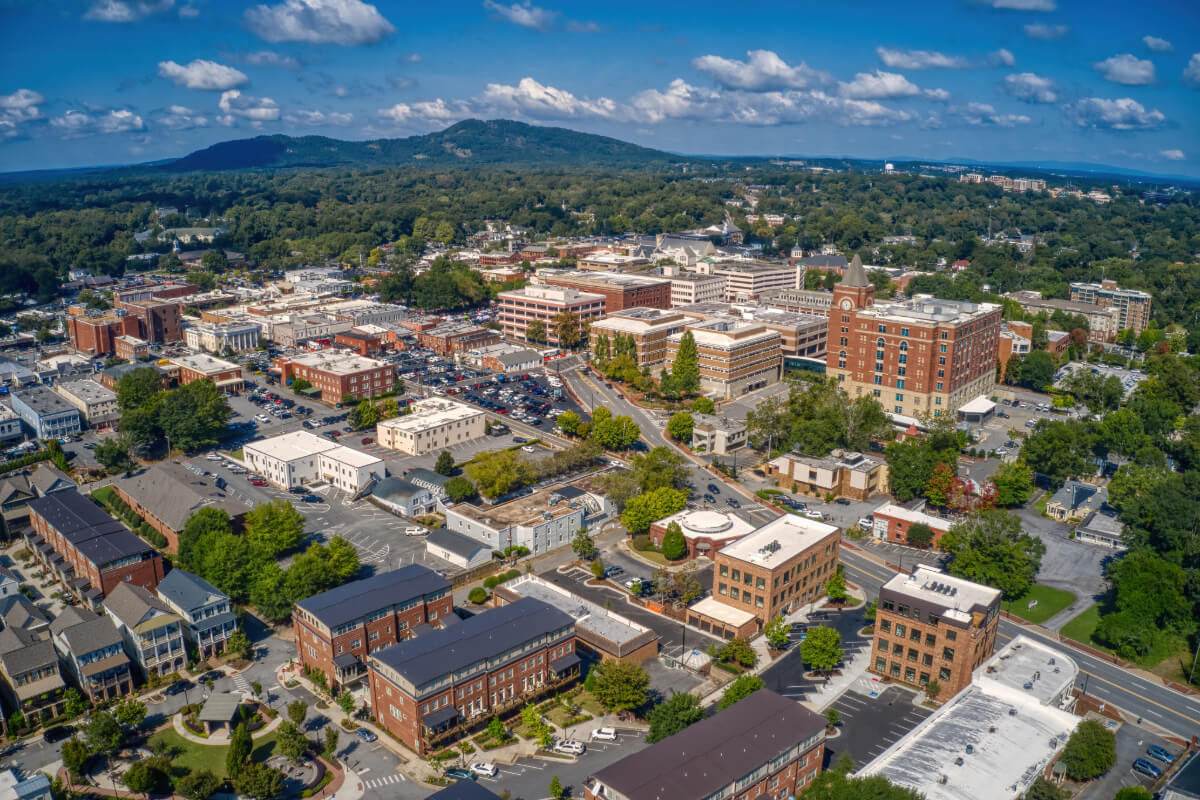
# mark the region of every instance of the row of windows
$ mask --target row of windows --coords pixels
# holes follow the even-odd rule
[[[924,688],[930,681],[930,673],[921,671],[919,675],[914,667],[903,667],[899,662],[888,662],[884,657],[877,657],[875,663],[875,670],[880,673],[886,673],[895,678],[900,678],[903,668],[903,681],[910,683],[915,683]],[[939,670],[939,681],[948,681],[951,677],[951,671],[945,667]]]

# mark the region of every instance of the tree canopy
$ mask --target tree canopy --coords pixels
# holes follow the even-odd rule
[[[1010,513],[998,510],[973,513],[955,524],[940,538],[939,547],[952,555],[948,568],[951,574],[999,589],[1007,600],[1023,596],[1035,581],[1046,547],[1040,539],[1022,531],[1020,519]]]

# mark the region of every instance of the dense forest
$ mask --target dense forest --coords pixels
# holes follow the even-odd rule
[[[1069,197],[1001,192],[997,187],[913,175],[811,174],[783,169],[686,175],[672,172],[496,167],[471,169],[398,169],[199,173],[94,173],[58,182],[7,186],[0,194],[0,293],[24,292],[46,300],[53,296],[70,266],[111,274],[122,273],[129,255],[168,247],[153,240],[138,244],[133,234],[155,226],[154,207],[171,205],[194,214],[161,221],[166,225],[207,224],[229,228],[218,244],[242,252],[264,266],[285,267],[334,259],[355,263],[383,244],[414,253],[426,242],[461,243],[488,218],[528,227],[537,237],[677,231],[717,223],[729,212],[767,256],[831,242],[871,263],[933,269],[939,258],[971,260],[971,267],[953,282],[943,274],[917,280],[913,288],[970,300],[1025,287],[1063,298],[1069,281],[1108,278],[1154,294],[1157,324],[1200,325],[1200,202],[1193,195],[1165,206],[1142,204],[1135,195],[1118,193],[1107,206]],[[754,186],[760,213],[782,213],[789,218],[781,228],[746,223],[744,209],[727,206],[724,200],[744,195]],[[993,234],[1032,235],[1037,245],[1027,254],[1012,246],[985,246],[989,222]],[[884,236],[916,236],[916,244],[882,245]]]

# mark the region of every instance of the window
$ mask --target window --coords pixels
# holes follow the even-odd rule
[[[902,656],[904,652],[904,648],[903,644],[895,643],[892,649],[892,654],[898,657]]]
[[[911,683],[915,681],[916,676],[916,672],[914,668],[909,667],[905,669],[904,678],[905,681]]]
[[[934,647],[936,644],[936,636],[930,632],[925,635],[925,646],[930,647]]]
[[[906,337],[910,336],[909,335],[909,329],[907,328],[901,328],[900,335]]]
[[[932,654],[927,653],[922,656],[922,664],[925,666],[932,666],[933,661]]]
[[[909,637],[911,641],[915,642],[919,642],[921,639],[921,631],[915,628],[911,630]]]
[[[879,620],[879,627],[881,632],[888,633],[891,631],[891,622],[888,620]]]
[[[955,652],[953,648],[945,647],[943,650],[943,659],[949,661],[953,661],[955,656]]]
[[[761,590],[766,589],[765,579],[761,577],[757,577],[755,581],[755,588]]]
[[[947,351],[947,345],[943,344],[939,346],[939,352],[944,353],[948,352]]]
[[[877,640],[878,644],[877,650],[878,649],[882,651],[887,651],[889,644],[888,640],[881,638]]]
[[[915,663],[918,659],[918,650],[909,647],[907,654],[907,660]]]
[[[886,669],[886,659],[882,657],[877,657],[875,663],[875,669],[881,672]]]
[[[890,666],[890,673],[892,677],[900,677],[901,665],[893,661]]]
[[[936,614],[931,613],[928,618],[931,625],[938,625],[940,622],[940,616]]]
[[[882,383],[882,376],[880,375],[875,375],[874,377],[874,381],[875,385],[881,385]],[[877,396],[878,395],[878,391],[876,391]]]
[[[727,595],[727,585],[724,583],[718,583],[718,593],[722,595]]]
[[[736,582],[741,580],[741,576],[740,570],[736,569],[732,571],[731,579]]]
[[[882,361],[885,356],[885,352],[882,350],[876,350],[876,360]]]
[[[719,575],[722,577],[728,577],[728,565],[722,564],[719,568]]]
[[[948,681],[951,677],[951,671],[947,668],[942,668],[939,672],[939,679],[942,681]]]
[[[956,631],[948,629],[944,633],[947,640],[952,641],[956,641]]]
[[[895,634],[899,637],[903,639],[905,637],[907,629],[905,625],[897,623],[895,627]]]
[[[881,333],[886,333],[887,329],[886,325],[878,325],[878,332]]]

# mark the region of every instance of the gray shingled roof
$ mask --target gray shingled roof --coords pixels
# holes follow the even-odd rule
[[[369,578],[352,582],[298,602],[297,607],[311,615],[330,628],[358,619],[372,612],[388,606],[401,604],[418,597],[451,588],[449,581],[424,566],[412,564],[395,570],[378,574]]]
[[[125,625],[132,628],[142,621],[151,610],[169,614],[175,613],[151,593],[142,587],[123,582],[115,587],[104,599],[103,605]]]
[[[49,616],[24,595],[19,593],[0,599],[0,617],[5,627],[26,629],[43,628],[49,625],[51,621]]]
[[[154,465],[139,473],[117,481],[117,486],[174,531],[181,531],[189,518],[200,508],[212,506],[226,512],[232,518],[249,512],[250,507],[220,489],[213,483],[188,470],[179,464],[168,462]]]
[[[61,614],[52,625],[52,629],[66,642],[72,655],[81,656],[114,645],[122,644],[122,638],[110,618],[86,612],[77,612],[74,623],[58,629],[54,628],[66,614]]]
[[[489,546],[477,540],[446,528],[440,528],[432,531],[429,535],[427,541],[429,545],[441,548],[468,560],[472,559],[481,551],[491,551]]]
[[[182,609],[189,611],[222,599],[229,600],[228,596],[204,579],[189,572],[176,568],[171,571],[156,587],[157,594],[162,598]]]
[[[57,655],[50,641],[37,639],[32,633],[18,628],[6,628],[0,632],[0,659],[3,663],[7,674],[11,676],[25,673],[33,669],[51,664],[57,664]]]

